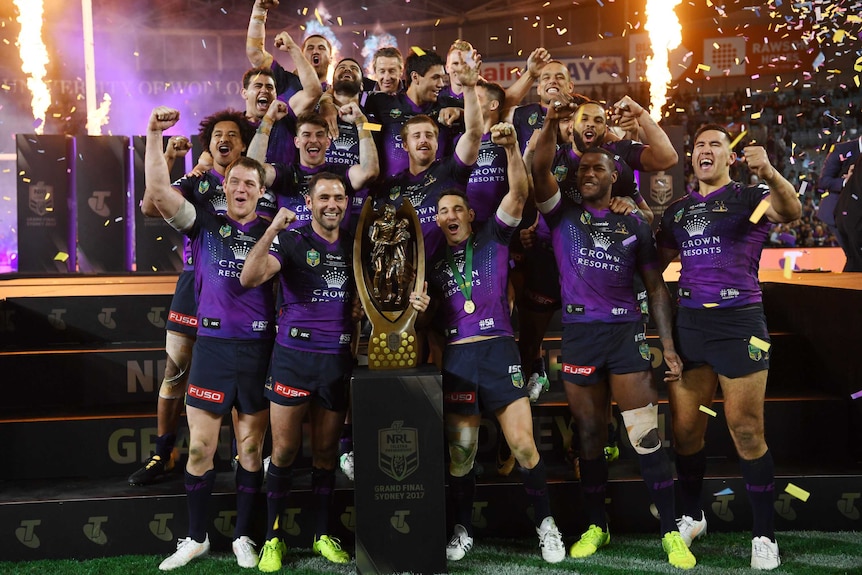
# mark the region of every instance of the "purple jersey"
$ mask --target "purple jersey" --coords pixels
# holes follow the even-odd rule
[[[353,237],[343,232],[335,243],[329,243],[312,230],[312,226],[308,224],[299,228],[280,232],[272,244],[269,253],[278,259],[281,265],[281,289],[283,303],[279,313],[277,343],[285,347],[322,353],[340,353],[350,349],[353,331],[352,308],[356,289],[354,284],[352,263]]]
[[[604,210],[592,211],[560,196],[560,202],[544,215],[552,233],[553,247],[560,274],[563,314],[562,323],[625,323],[642,321],[641,309],[633,288],[635,272],[639,269],[657,268],[658,264],[657,250],[649,224],[635,214],[627,216]]]
[[[329,172],[341,176],[344,182],[346,192],[352,204],[354,193],[347,175],[350,166],[326,163],[313,169],[299,164],[273,164],[276,171],[276,176],[271,188],[275,193],[277,200],[278,208],[285,207],[296,213],[296,220],[289,225],[288,229],[294,229],[302,226],[310,222],[312,216],[306,205],[306,198],[308,194],[308,183],[315,174],[322,172]],[[350,206],[341,226],[346,229],[350,222]]]
[[[393,95],[382,93],[373,93],[368,96],[366,103],[366,110],[369,120],[382,126],[381,130],[373,133],[378,151],[381,175],[386,176],[397,174],[409,167],[409,158],[402,144],[401,129],[404,123],[411,117],[422,114],[426,114],[436,121],[440,110],[439,102],[427,103],[421,106],[416,104],[404,93]],[[439,128],[437,158],[439,159],[451,153],[453,149],[451,129],[438,123]]]
[[[474,336],[512,336],[507,290],[509,253],[508,245],[519,221],[498,210],[494,219],[477,226],[472,237],[456,246],[441,245],[429,259],[428,268],[429,291],[442,302],[447,340],[452,342]],[[466,299],[458,284],[464,273],[467,241],[474,241],[473,247],[471,300],[476,307],[472,314],[463,310]],[[461,278],[456,278],[448,262],[447,254],[450,250]]]
[[[704,197],[694,191],[671,204],[664,213],[657,234],[657,240],[660,247],[679,251],[682,266],[678,289],[680,306],[691,308],[716,307],[722,308],[737,307],[761,302],[761,295],[758,274],[762,246],[768,235],[770,224],[764,216],[758,224],[753,224],[748,220],[758,204],[769,195],[769,189],[764,185],[746,187],[736,182],[732,182]]]
[[[198,335],[224,339],[236,339],[251,340],[270,338],[274,336],[274,302],[272,282],[267,282],[257,288],[247,289],[241,286],[239,278],[246,257],[268,226],[268,222],[259,217],[247,224],[240,224],[224,215],[211,214],[205,207],[195,205],[196,218],[192,228],[187,233],[191,241],[195,267],[195,288],[198,299]]]
[[[512,123],[515,128],[520,146],[521,152],[523,154],[529,141],[535,130],[540,130],[543,126],[546,111],[545,107],[538,103],[530,103],[518,107],[514,110]]]
[[[292,109],[288,108],[289,110],[288,115],[273,124],[271,130],[267,146],[266,159],[266,163],[293,163],[297,161],[298,153],[294,139],[296,134],[295,115]],[[260,125],[259,121],[248,120],[256,128]]]
[[[493,217],[502,199],[508,191],[508,181],[507,172],[508,162],[505,149],[491,141],[490,132],[482,136],[478,157],[469,178],[466,191],[471,208],[476,212],[476,222],[484,222]]]
[[[443,234],[436,224],[437,202],[442,191],[452,188],[456,188],[465,191],[472,167],[465,165],[455,154],[440,160],[436,160],[427,170],[414,175],[407,169],[392,177],[387,178],[375,188],[376,192],[375,197],[399,207],[404,198],[408,199],[416,210],[424,240],[426,255],[431,255],[444,243]]]

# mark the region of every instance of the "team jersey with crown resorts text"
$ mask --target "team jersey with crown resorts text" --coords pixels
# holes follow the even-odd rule
[[[476,222],[483,222],[492,218],[503,197],[508,193],[508,177],[507,173],[508,161],[505,148],[492,142],[490,132],[482,135],[477,161],[473,167],[468,181],[466,191],[471,208],[476,212]]]
[[[353,236],[342,230],[337,241],[331,244],[322,238],[308,224],[301,227],[280,232],[271,245],[269,253],[278,259],[281,265],[281,290],[283,302],[278,317],[278,328],[277,343],[285,347],[301,350],[324,353],[339,353],[350,349],[353,333],[352,308],[356,292],[352,264]]]
[[[562,299],[563,323],[625,323],[642,321],[641,309],[633,289],[635,271],[658,267],[658,258],[655,243],[649,224],[636,215],[616,214],[607,209],[592,211],[560,195],[560,201],[544,215],[551,230],[553,248],[559,269]]]
[[[427,266],[429,286],[432,296],[441,299],[445,323],[445,333],[448,341],[453,342],[470,337],[481,336],[513,336],[507,295],[508,289],[509,243],[519,221],[498,209],[494,218],[476,226],[470,238],[456,246],[441,245],[430,258]],[[467,241],[474,241],[473,247],[471,300],[475,306],[473,313],[467,313],[464,309],[466,298],[459,286],[459,279],[464,278]],[[455,265],[462,278],[456,278],[449,264],[447,253],[450,248]]]
[[[763,244],[768,236],[770,224],[764,216],[754,225],[749,219],[759,203],[769,195],[769,188],[762,184],[746,187],[736,181],[731,183],[705,196],[692,192],[672,203],[663,214],[656,236],[659,247],[678,250],[682,266],[678,287],[679,304],[688,308],[726,308],[743,306],[763,301],[758,276],[759,265]]]
[[[224,339],[258,340],[274,337],[274,300],[272,282],[267,282],[256,288],[247,289],[241,286],[239,278],[247,255],[268,227],[269,222],[259,217],[246,224],[240,224],[226,216],[211,213],[203,206],[195,205],[196,218],[192,227],[186,232],[191,240],[192,252],[195,264],[195,287],[198,300],[198,335]]]

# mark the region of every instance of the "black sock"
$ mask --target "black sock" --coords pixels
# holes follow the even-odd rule
[[[579,462],[581,479],[581,487],[588,519],[591,525],[597,525],[607,532],[607,521],[605,507],[605,498],[608,475],[607,461],[602,456],[592,460],[580,458]]]
[[[746,485],[746,489],[753,513],[753,537],[765,536],[775,541],[774,524],[774,503],[775,499],[774,478],[774,464],[771,452],[767,450],[763,456],[754,460],[748,460],[740,459],[741,472]]]
[[[675,507],[673,475],[667,453],[663,448],[652,453],[644,455],[639,455],[639,460],[642,476],[650,493],[652,500],[660,515],[660,526],[662,536],[671,531],[677,531]]]
[[[312,493],[315,503],[315,540],[321,536],[329,534],[329,517],[333,495],[335,479],[335,474],[334,470],[328,470],[317,468],[312,468]]]
[[[262,468],[255,472],[251,472],[246,470],[238,463],[235,476],[237,504],[237,515],[235,529],[235,538],[245,535],[247,536],[251,534],[250,527],[251,518],[255,504],[255,499],[263,483],[263,472]]]
[[[548,491],[547,486],[547,475],[544,461],[541,457],[536,466],[532,469],[521,468],[524,487],[528,497],[534,508],[534,520],[536,527],[541,526],[542,521],[547,517],[551,515]]]
[[[702,449],[695,454],[687,455],[676,454],[676,465],[681,507],[679,511],[681,515],[687,515],[696,520],[700,520],[702,516],[702,505],[701,500],[703,481],[706,468],[706,459],[705,450]]]
[[[546,375],[546,370],[543,356],[533,360],[531,366],[531,370],[530,374],[534,373],[538,373],[540,375]]]
[[[203,543],[207,535],[206,526],[208,522],[210,498],[215,480],[215,469],[207,471],[203,476],[195,476],[186,471],[184,478],[184,484],[187,496],[187,505],[189,517],[189,537],[199,543]]]
[[[280,467],[271,462],[266,475],[267,491],[267,514],[268,524],[266,538],[267,542],[274,537],[278,537],[279,523],[282,513],[285,509],[292,485],[292,466]]]
[[[467,474],[462,477],[456,477],[449,474],[450,496],[454,506],[456,523],[461,524],[467,531],[470,536],[473,537],[472,512],[476,486],[475,477],[475,473],[472,468]]]
[[[155,445],[155,455],[159,456],[163,462],[167,463],[169,460],[175,444],[176,438],[176,433],[166,433],[156,438]]]
[[[607,427],[608,431],[608,435],[607,446],[617,446],[617,431],[618,429],[614,422],[609,422]]]

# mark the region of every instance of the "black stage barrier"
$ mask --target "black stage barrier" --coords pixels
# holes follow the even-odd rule
[[[75,270],[74,240],[72,183],[71,167],[74,154],[74,140],[70,137],[59,135],[16,134],[17,155],[18,271],[22,273],[67,273]]]
[[[356,369],[352,386],[355,463],[356,559],[357,573],[364,574],[419,573],[425,574],[447,573],[446,556],[444,441],[441,382],[438,371],[432,366],[404,370],[386,371],[370,371],[366,368]]]

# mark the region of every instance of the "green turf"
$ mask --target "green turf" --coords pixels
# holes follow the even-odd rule
[[[536,542],[532,540],[480,540],[463,561],[448,564],[452,575],[587,575],[664,574],[681,573],[667,564],[658,536],[621,535],[612,537],[611,544],[590,558],[578,560],[567,558],[562,564],[548,565],[541,560]],[[783,562],[780,568],[771,573],[809,575],[862,575],[862,532],[785,532],[777,534]],[[15,563],[0,562],[0,574],[155,575],[163,556],[124,556],[83,561],[42,561]],[[694,544],[693,551],[699,562],[692,573],[718,575],[755,572],[748,568],[750,553],[750,535],[741,533],[711,534]],[[290,549],[281,573],[293,575],[345,575],[355,573],[355,563],[338,567],[312,554],[310,550]],[[213,575],[249,573],[260,573],[255,570],[242,570],[237,567],[232,555],[218,554],[194,562],[172,572],[178,574]]]

